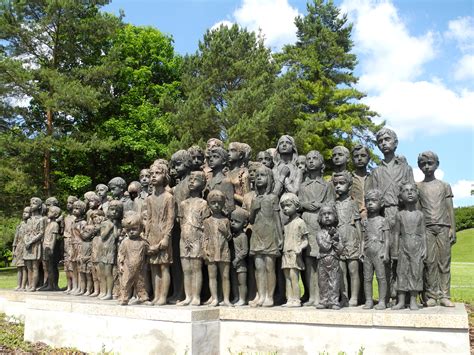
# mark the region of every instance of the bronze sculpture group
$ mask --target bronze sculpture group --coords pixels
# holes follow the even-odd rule
[[[437,155],[430,151],[419,154],[418,165],[426,177],[422,182],[415,184],[412,170],[403,157],[395,154],[398,142],[394,131],[384,127],[376,135],[377,145],[385,157],[372,172],[367,171],[370,155],[366,147],[357,144],[352,151],[353,173],[346,170],[351,155],[347,148],[340,146],[333,148],[332,163],[334,172],[330,178],[324,179],[325,162],[318,150],[299,157],[293,137],[285,135],[279,139],[276,149],[258,152],[255,162],[250,161],[251,149],[246,143],[231,142],[226,150],[219,139],[210,139],[204,152],[197,146],[174,153],[169,161],[158,159],[147,169],[141,169],[139,179],[127,185],[123,178],[116,177],[84,195],[84,201],[72,196],[67,199],[66,213],[62,215],[57,199],[49,198],[45,204],[35,196],[25,209],[14,239],[14,260],[18,270],[18,291],[58,290],[58,262],[63,259],[68,294],[98,297],[103,300],[118,299],[121,305],[145,303],[156,305],[174,303],[180,306],[192,305],[269,307],[278,304],[288,307],[312,306],[332,309],[363,304],[363,308],[419,309],[418,295],[425,306],[455,306],[450,300],[450,251],[456,239],[451,187],[434,177],[434,173],[439,164]],[[379,299],[375,307],[372,293],[374,273],[378,283]],[[300,277],[304,285],[304,296],[300,294]],[[41,267],[45,279],[39,280]]]

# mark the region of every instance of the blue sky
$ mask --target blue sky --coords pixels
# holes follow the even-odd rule
[[[422,178],[416,167],[418,153],[429,149],[437,152],[440,158],[439,177],[451,184],[455,195],[455,206],[474,205],[474,197],[469,195],[474,182],[474,3],[470,0],[340,0],[334,2],[348,14],[353,26],[354,52],[358,55],[359,63],[356,72],[360,79],[357,87],[368,94],[364,101],[399,134],[399,154],[405,155],[415,171],[415,178]],[[253,30],[262,29],[266,39],[266,44],[276,52],[286,43],[292,43],[295,39],[294,16],[305,14],[306,1],[280,0],[115,0],[104,10],[116,13],[122,8],[125,13],[125,21],[137,25],[151,25],[174,38],[176,51],[181,54],[195,52],[199,41],[206,30],[222,22],[232,22]]]

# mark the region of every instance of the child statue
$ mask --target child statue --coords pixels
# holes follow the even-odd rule
[[[100,292],[100,280],[102,277],[100,273],[99,261],[101,244],[100,226],[105,220],[105,214],[101,209],[97,209],[92,212],[90,216],[91,220],[91,224],[95,227],[95,231],[92,241],[92,250],[91,254],[92,272],[92,279],[94,292],[89,296],[94,297],[99,296]]]
[[[129,194],[129,196],[132,201],[132,210],[138,213],[142,214],[145,208],[145,200],[141,197],[142,193],[142,186],[140,182],[136,181],[132,181],[128,186],[127,190]]]
[[[398,303],[392,309],[396,310],[405,308],[405,296],[408,292],[410,296],[410,304],[409,306],[411,310],[419,310],[416,300],[417,294],[423,291],[423,274],[424,262],[426,255],[426,238],[425,223],[423,213],[415,208],[418,201],[418,192],[415,184],[408,183],[401,187],[400,201],[404,207],[396,216],[395,232],[399,234],[399,243],[397,275],[398,276],[396,287],[398,295]]]
[[[238,289],[238,300],[235,304],[235,306],[242,306],[247,304],[247,258],[249,250],[248,241],[248,237],[245,231],[245,227],[247,226],[249,218],[249,213],[245,210],[239,207],[237,207],[231,214],[230,224],[233,237],[234,251],[234,257],[232,261],[232,265],[237,275]]]
[[[235,192],[234,187],[229,179],[225,176],[223,171],[227,164],[228,159],[228,155],[227,151],[223,148],[219,147],[214,147],[209,151],[208,160],[208,165],[211,170],[212,176],[208,182],[208,186],[207,187],[208,191],[214,190],[218,190],[222,192],[226,198],[225,205],[224,214],[229,216],[235,207],[234,196]]]
[[[340,255],[343,284],[342,283],[343,305],[346,306],[347,302],[350,307],[357,306],[360,287],[359,266],[359,261],[362,252],[361,247],[362,245],[361,240],[362,236],[359,209],[356,202],[349,195],[352,184],[352,178],[348,170],[333,174],[332,179],[336,194],[336,208],[338,216],[338,233],[340,237],[343,248]],[[350,289],[351,293],[349,296],[349,290],[348,277],[350,280]]]
[[[259,153],[258,151],[256,158],[257,162],[258,162],[271,169],[273,169],[274,164],[273,159],[273,157],[269,151],[260,151]]]
[[[442,306],[449,307],[454,307],[454,303],[450,299],[450,285],[451,275],[450,271],[451,257],[451,247],[456,242],[454,210],[453,207],[453,194],[449,184],[435,178],[435,172],[439,165],[439,158],[434,152],[428,151],[420,154],[418,158],[418,166],[425,176],[423,181],[417,184],[419,193],[419,204],[423,213],[426,227],[426,240],[427,246],[425,276],[425,294],[427,298],[426,303],[430,308],[438,303]]]
[[[320,229],[317,233],[316,237],[319,248],[318,269],[318,278],[320,294],[320,300],[316,308],[321,309],[329,308],[335,310],[341,309],[339,301],[341,277],[340,262],[340,257],[343,247],[337,230],[338,220],[336,209],[331,205],[324,205],[320,208],[319,217]]]
[[[294,138],[288,135],[284,135],[279,138],[274,159],[273,177],[275,182],[274,192],[277,196],[281,196],[285,192],[297,193],[299,188],[299,184],[301,180],[302,171],[298,169],[296,163],[298,159],[298,154]]]
[[[284,214],[288,217],[288,221],[284,227],[284,237],[283,248],[282,267],[286,281],[286,289],[287,303],[282,307],[301,307],[299,281],[299,275],[300,271],[305,269],[302,252],[308,245],[308,231],[305,223],[297,214],[300,207],[300,203],[298,198],[295,194],[289,193],[284,193],[279,201]]]
[[[383,198],[380,190],[367,190],[365,197],[365,205],[367,209],[368,217],[362,224],[363,230],[362,248],[363,252],[361,258],[363,262],[364,280],[364,287],[366,302],[363,308],[368,309],[374,308],[372,286],[374,270],[378,285],[379,301],[375,308],[377,310],[382,310],[386,308],[386,298],[388,290],[385,265],[389,262],[390,238],[390,227],[388,221],[381,215],[383,206]]]
[[[30,206],[23,209],[22,220],[16,229],[13,244],[13,256],[12,265],[17,266],[17,286],[14,290],[23,291],[26,289],[27,283],[27,273],[23,257],[25,249],[25,237],[27,230],[27,222],[30,217]]]
[[[325,166],[323,157],[318,151],[312,150],[306,156],[306,176],[300,187],[298,194],[301,207],[302,218],[308,229],[308,246],[305,250],[304,257],[305,264],[306,282],[305,287],[309,296],[309,300],[302,305],[307,306],[312,306],[319,304],[319,291],[317,267],[317,262],[319,255],[319,248],[316,239],[316,235],[320,228],[318,218],[320,209],[323,204],[333,203],[335,198],[333,186],[322,178]]]
[[[352,160],[355,170],[352,174],[352,178],[353,182],[351,189],[351,196],[356,202],[358,206],[361,219],[367,219],[367,213],[364,202],[365,194],[365,185],[367,180],[369,176],[369,172],[367,171],[367,167],[370,160],[370,153],[367,147],[360,144],[356,144],[352,150]]]
[[[71,245],[72,245],[71,260],[73,271],[73,285],[75,286],[70,293],[73,295],[77,295],[80,293],[81,285],[83,281],[81,278],[82,276],[80,272],[80,262],[82,242],[82,235],[87,224],[86,219],[86,203],[82,201],[78,200],[73,203],[73,210],[72,212],[75,218],[71,231]]]
[[[244,144],[245,143],[234,142],[230,142],[228,150],[228,156],[229,170],[227,173],[227,177],[233,185],[234,189],[234,201],[236,205],[242,206],[243,200],[244,195],[250,191],[250,187],[249,174],[246,164],[248,157],[249,151],[248,153]]]
[[[54,254],[55,248],[59,238],[60,230],[60,226],[57,221],[61,214],[61,209],[56,206],[50,206],[48,209],[48,215],[47,213],[48,221],[45,230],[44,237],[42,243],[42,257],[43,261],[44,283],[44,287],[41,288],[41,290],[46,291],[51,291],[55,289],[54,274]]]
[[[153,164],[150,168],[150,182],[153,188],[153,194],[147,197],[146,202],[147,208],[146,232],[147,234],[145,238],[150,244],[149,251],[149,261],[151,272],[151,276],[154,293],[152,304],[157,305],[165,305],[170,285],[170,265],[173,261],[172,244],[171,240],[175,217],[175,200],[172,194],[166,190],[170,178],[168,166],[164,164]]]
[[[150,179],[150,176],[149,169],[141,169],[140,173],[139,174],[139,181],[141,185],[141,191],[139,197],[140,199],[145,200],[148,195],[149,197],[150,191],[149,183]]]
[[[39,279],[39,266],[41,261],[42,241],[46,226],[47,218],[42,216],[43,210],[43,203],[41,199],[33,196],[30,201],[30,217],[27,221],[26,231],[24,239],[25,245],[24,255],[23,256],[28,274],[28,286],[27,291],[31,292],[36,291]]]
[[[121,201],[117,200],[113,200],[109,202],[106,215],[107,219],[100,224],[100,243],[98,243],[99,249],[98,257],[99,261],[99,273],[100,293],[98,297],[103,300],[111,300],[113,296],[114,278],[113,269],[116,262],[117,248],[118,240],[122,232],[121,222],[123,214],[123,205]]]
[[[64,270],[66,275],[67,285],[65,293],[69,294],[73,289],[77,289],[77,285],[78,275],[74,275],[74,271],[72,263],[71,258],[73,254],[73,242],[72,229],[74,225],[75,217],[72,213],[73,211],[73,206],[76,201],[78,201],[78,198],[74,196],[68,196],[67,201],[66,208],[67,214],[64,219],[64,225],[65,223],[64,232]]]
[[[79,291],[76,295],[90,296],[93,292],[92,264],[91,255],[92,257],[92,241],[97,231],[96,227],[91,224],[87,224],[82,231],[81,236],[82,241],[79,256],[80,287]]]
[[[382,193],[383,201],[384,215],[390,226],[390,261],[389,268],[390,272],[387,275],[389,286],[387,297],[396,298],[396,289],[395,291],[396,278],[398,243],[397,235],[394,230],[395,222],[395,216],[399,209],[399,200],[400,186],[409,183],[414,183],[414,179],[412,169],[408,164],[405,157],[396,155],[395,153],[398,143],[398,139],[396,133],[391,129],[384,127],[376,133],[377,146],[383,154],[384,158],[379,166],[373,170],[367,181],[366,189],[377,189]]]
[[[64,217],[62,213],[55,219],[59,226],[59,230],[54,247],[50,265],[51,269],[47,276],[52,278],[52,290],[59,291],[59,263],[62,258],[61,256],[63,249],[64,220]],[[46,208],[46,212],[48,212],[50,207],[54,206],[59,207],[59,200],[55,197],[48,197],[45,202]],[[40,290],[47,287],[47,281],[45,278],[43,285]]]
[[[91,191],[88,195],[87,199],[88,203],[86,215],[86,220],[87,224],[92,224],[91,215],[93,212],[99,209],[101,202],[100,198],[96,193]]]
[[[191,305],[196,306],[200,306],[200,296],[202,285],[202,243],[204,239],[204,230],[203,221],[211,215],[206,200],[202,199],[201,196],[206,184],[204,171],[192,171],[188,180],[189,197],[180,203],[178,218],[181,228],[181,235],[179,247],[182,268],[184,276],[184,283],[185,299],[176,305],[182,306]]]
[[[206,175],[206,181],[208,181],[209,182],[212,177],[212,169],[209,165],[210,156],[211,150],[217,147],[224,148],[224,145],[222,141],[216,138],[211,138],[207,141],[204,156],[205,156],[205,160],[204,164],[202,168]]]
[[[118,258],[117,262],[120,276],[120,286],[119,305],[127,305],[129,302],[134,289],[137,296],[133,304],[139,304],[148,301],[148,295],[145,288],[144,273],[144,267],[146,260],[146,256],[148,249],[148,242],[142,238],[143,224],[141,216],[137,211],[128,211],[125,215],[122,221],[122,227],[125,232],[126,237],[120,244],[118,252]]]
[[[273,306],[274,302],[273,297],[276,285],[275,262],[276,258],[280,255],[283,239],[283,234],[280,216],[279,199],[273,192],[273,174],[270,169],[262,165],[256,171],[255,184],[257,193],[251,204],[249,221],[252,225],[252,236],[250,240],[250,255],[254,256],[255,264],[255,274],[257,286],[258,298],[250,302],[249,305],[255,307],[262,306],[269,307]]]
[[[223,300],[219,305],[226,306],[232,306],[230,299],[230,266],[231,258],[229,244],[228,244],[231,239],[230,222],[223,214],[226,198],[220,190],[211,190],[208,195],[207,200],[209,208],[212,215],[203,221],[204,233],[203,254],[208,267],[209,281],[209,288],[211,293],[211,297],[208,302],[209,306],[218,306],[218,272],[219,272],[222,285]],[[210,161],[212,162],[212,151]]]
[[[192,171],[202,171],[204,162],[204,153],[202,149],[198,146],[194,145],[189,148],[188,149],[188,153],[190,154],[192,163],[191,168]]]

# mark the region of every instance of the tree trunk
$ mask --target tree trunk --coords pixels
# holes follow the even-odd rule
[[[44,174],[44,192],[46,197],[51,197],[51,175],[50,177],[51,169],[51,151],[49,147],[47,147],[44,152],[43,170]],[[47,116],[47,136],[51,138],[53,131],[53,113],[51,109],[48,109],[46,114]]]

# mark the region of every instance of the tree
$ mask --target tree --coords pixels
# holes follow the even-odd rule
[[[234,140],[248,143],[256,150],[267,148],[275,143],[277,135],[282,133],[285,129],[282,117],[283,112],[278,111],[278,98],[276,78],[280,68],[272,58],[270,50],[264,46],[263,38],[234,24],[230,27],[221,25],[220,28],[208,30],[200,42],[198,51],[193,55],[185,57],[182,81],[183,98],[177,102],[177,113],[173,115],[178,137],[178,141],[175,147],[185,148],[200,141],[205,141],[213,136],[230,141]]]
[[[6,111],[11,120],[2,120],[3,126],[7,125],[21,128],[21,133],[28,139],[24,144],[33,143],[43,151],[43,189],[46,196],[51,195],[51,171],[61,149],[55,145],[63,138],[70,143],[79,125],[92,125],[91,120],[102,102],[108,95],[107,79],[113,74],[114,70],[105,60],[110,44],[111,37],[121,25],[121,19],[100,11],[100,7],[107,4],[109,0],[87,0],[83,1],[63,0],[1,0],[0,5],[0,83],[3,88],[0,92],[1,98],[6,107],[2,107],[2,117]]]
[[[291,89],[287,90],[292,93],[292,102],[296,106],[294,110],[297,114],[293,117],[296,127],[295,134],[297,143],[302,152],[314,149],[321,151],[327,159],[330,155],[331,148],[340,144],[350,147],[356,140],[371,145],[371,133],[380,128],[371,121],[376,114],[360,101],[365,95],[353,87],[358,81],[353,71],[357,62],[356,56],[351,51],[353,44],[351,37],[352,25],[348,23],[347,16],[342,14],[332,1],[314,0],[307,4],[307,15],[296,17],[297,40],[295,44],[285,46],[282,54],[277,57],[286,70],[284,74]]]
[[[112,86],[113,98],[110,104],[101,112],[101,116],[108,118],[97,129],[99,137],[112,139],[116,144],[113,149],[107,153],[110,158],[109,168],[102,166],[106,170],[115,170],[108,173],[120,174],[126,177],[137,179],[139,169],[150,165],[152,161],[158,157],[165,157],[169,155],[168,145],[175,136],[170,120],[169,113],[173,107],[172,103],[180,96],[180,74],[182,59],[174,51],[172,38],[151,27],[139,27],[131,25],[125,25],[114,38],[109,60],[116,63],[118,70],[114,77]]]

